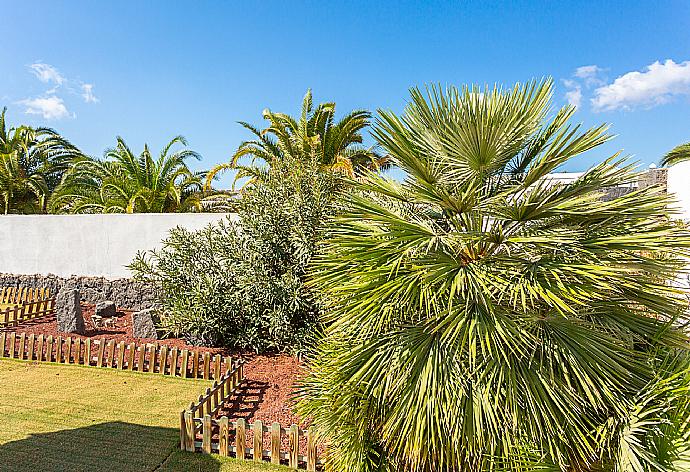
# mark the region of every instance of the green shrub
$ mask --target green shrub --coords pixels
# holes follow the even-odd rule
[[[318,303],[304,284],[304,274],[324,230],[324,222],[332,212],[336,185],[333,175],[319,171],[317,166],[310,163],[277,162],[263,172],[261,179],[245,188],[237,205],[239,221],[227,220],[195,232],[176,227],[163,243],[162,249],[139,253],[130,267],[137,279],[152,282],[160,287],[160,304],[163,309],[162,328],[172,335],[183,336],[195,344],[249,348],[257,351],[276,350],[299,351],[317,323],[319,310]]]

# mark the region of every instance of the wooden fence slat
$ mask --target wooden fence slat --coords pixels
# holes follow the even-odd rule
[[[135,345],[134,343],[130,343],[128,347],[128,370],[132,371],[134,369],[135,357]]]
[[[212,410],[211,401],[212,403],[212,397],[211,393],[210,388],[207,388],[205,394],[205,400],[206,404],[205,411],[209,414]]]
[[[194,441],[195,443],[195,430],[193,418],[191,411],[185,411],[185,418],[186,432],[185,437],[187,442],[186,445],[186,450],[189,452],[194,452],[195,450]]]
[[[205,380],[209,380],[210,378],[210,354],[206,351],[203,356],[203,375]]]
[[[148,351],[149,349],[149,359],[148,372],[155,372],[156,350],[156,346],[154,345],[150,345]]]
[[[182,410],[180,416],[180,450],[185,451],[187,442],[186,437],[186,423],[185,416],[186,410]]]
[[[145,346],[141,344],[138,348],[137,369],[138,371],[143,372],[144,372],[145,360]]]
[[[280,423],[274,422],[271,427],[271,462],[274,464],[280,464],[281,435],[281,428]]]
[[[56,340],[56,353],[55,360],[58,364],[63,362],[62,357],[62,344],[63,338],[59,335]]]
[[[316,471],[317,455],[317,450],[316,443],[315,432],[313,428],[309,428],[307,431],[307,456],[306,460],[307,464],[307,471]]]
[[[118,349],[117,368],[121,370],[124,369],[125,349],[125,345],[124,341],[120,341]]]
[[[199,367],[199,352],[195,351],[192,351],[193,369],[191,377],[195,378],[199,377],[198,373]]]
[[[22,332],[20,335],[19,346],[19,359],[25,359],[25,347],[26,333]]]
[[[298,468],[299,441],[299,430],[297,424],[292,424],[289,431],[289,466],[293,468]]]
[[[214,358],[214,373],[213,378],[217,380],[221,379],[221,356],[219,355],[215,355]]]
[[[189,351],[185,348],[182,352],[182,362],[180,368],[181,377],[183,378],[187,378],[188,365],[188,361]]]
[[[53,342],[53,336],[49,335],[47,339],[46,356],[45,358],[47,362],[52,362]]]
[[[38,336],[37,343],[37,360],[39,361],[43,361],[44,359],[43,351],[44,345],[44,336],[45,335],[41,334]],[[0,356],[2,356],[2,348],[0,348]]]
[[[115,346],[115,341],[111,339],[107,344],[107,360],[105,366],[108,367],[114,367],[115,352],[116,344]]]
[[[177,347],[173,347],[171,351],[170,370],[170,371],[169,375],[173,376],[173,377],[177,375],[178,353],[178,349]]]
[[[91,345],[91,340],[90,338],[86,340],[85,345],[84,365],[90,366],[92,358]]]
[[[81,355],[81,351],[82,339],[80,338],[76,338],[75,340],[74,353],[74,363],[77,364],[82,364]]]
[[[239,418],[236,423],[236,436],[235,440],[236,444],[236,458],[239,460],[245,460],[246,436],[246,428],[245,419]]]
[[[6,332],[2,332],[0,336],[0,357],[5,357],[5,352],[6,338],[7,334]]]
[[[102,367],[103,365],[104,356],[105,350],[105,344],[106,344],[105,340],[101,339],[99,342],[99,348],[97,358],[97,367]]]
[[[219,455],[225,457],[229,456],[229,420],[227,416],[222,416],[219,421]]]
[[[162,376],[166,374],[167,363],[168,359],[168,347],[166,346],[162,346],[160,351],[159,368],[159,372]]]
[[[65,340],[65,363],[70,363],[70,359],[72,352],[72,337],[67,337]]]
[[[34,359],[35,339],[35,335],[36,334],[32,333],[29,335],[28,344],[28,357],[29,361]]]
[[[211,448],[212,426],[211,417],[208,413],[203,417],[202,426],[202,451],[209,454],[211,453]]]
[[[261,462],[263,459],[263,422],[260,420],[256,420],[253,424],[253,460],[256,462]]]

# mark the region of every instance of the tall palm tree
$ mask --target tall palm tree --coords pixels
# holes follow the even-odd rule
[[[183,136],[177,136],[166,145],[155,160],[146,144],[140,156],[135,155],[122,138],[118,136],[116,147],[106,151],[104,161],[82,156],[74,161],[50,203],[54,211],[76,213],[121,213],[178,212],[201,210],[201,195],[204,173],[191,171],[185,162],[190,158],[201,159],[197,153],[186,148],[172,152],[172,148],[177,145],[188,146]]]
[[[387,157],[381,156],[374,150],[363,146],[362,131],[369,125],[371,114],[365,110],[354,110],[335,123],[335,102],[322,103],[314,107],[311,90],[308,90],[303,100],[300,117],[297,119],[287,114],[264,110],[263,117],[270,123],[263,131],[245,122],[239,123],[257,137],[253,140],[242,142],[229,162],[214,167],[207,176],[206,187],[210,188],[211,182],[218,173],[231,169],[239,169],[236,179],[247,177],[260,178],[262,174],[261,169],[254,166],[258,159],[268,165],[277,160],[284,161],[290,158],[294,162],[315,160],[324,168],[343,173],[351,177],[358,175],[363,169],[376,169],[387,166],[388,161]],[[253,161],[251,166],[238,165],[239,158],[250,155]]]
[[[379,142],[408,177],[402,184],[368,172],[345,199],[345,210],[334,223],[323,254],[313,264],[312,283],[325,291],[325,332],[310,357],[310,373],[301,384],[299,409],[330,442],[327,471],[463,471],[508,470],[617,471],[680,470],[683,440],[690,438],[690,409],[662,395],[644,395],[666,370],[657,367],[676,350],[686,351],[686,361],[671,369],[668,376],[686,376],[677,396],[687,395],[690,379],[687,335],[677,327],[686,315],[682,291],[665,284],[686,266],[690,251],[690,231],[666,216],[670,197],[654,186],[605,201],[602,197],[605,188],[637,180],[630,164],[614,156],[594,166],[571,184],[555,184],[547,175],[572,158],[607,142],[606,126],[583,130],[568,123],[575,109],[567,106],[551,114],[552,81],[516,85],[512,90],[431,87],[426,94],[416,89],[402,117],[382,110],[373,131]],[[686,425],[660,436],[659,431],[674,424]],[[666,441],[668,455],[653,443]]]
[[[46,211],[46,205],[51,193],[59,182],[70,160],[81,154],[75,147],[53,130],[48,128],[32,128],[27,126],[7,127],[5,107],[0,114],[0,210],[4,213],[42,213]]]
[[[686,143],[680,145],[676,147],[670,151],[663,157],[661,161],[661,165],[666,167],[671,166],[678,163],[690,160],[690,143]]]

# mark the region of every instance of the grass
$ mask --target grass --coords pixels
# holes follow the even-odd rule
[[[208,386],[208,381],[183,379],[139,373],[79,366],[31,362],[1,359],[0,366],[0,468],[9,465],[12,471],[86,471],[99,470],[122,471],[171,470],[211,471],[265,471],[278,469],[243,464],[218,458],[175,452],[179,441],[179,412]]]
[[[175,451],[163,465],[160,470],[167,472],[206,472],[210,471],[217,472],[280,472],[294,470],[283,466],[276,466],[266,463],[260,463],[256,464],[249,462],[241,462],[231,458],[227,458],[214,455],[206,455]]]

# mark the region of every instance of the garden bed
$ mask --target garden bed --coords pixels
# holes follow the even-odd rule
[[[222,410],[222,414],[237,418],[243,418],[249,422],[260,420],[267,424],[277,422],[283,425],[298,424],[303,428],[304,424],[292,410],[293,383],[300,377],[303,368],[301,362],[295,357],[283,354],[267,355],[257,355],[251,352],[191,346],[182,339],[172,338],[158,340],[137,338],[132,336],[131,310],[118,310],[118,319],[114,328],[94,328],[90,318],[94,314],[95,306],[90,304],[81,304],[86,327],[85,335],[68,334],[73,338],[122,341],[127,344],[153,342],[172,348],[187,349],[243,359],[246,363],[244,367],[245,384],[240,387],[240,394]],[[25,322],[18,326],[6,329],[5,331],[58,337],[67,335],[57,330],[57,323],[54,314],[44,318]]]

